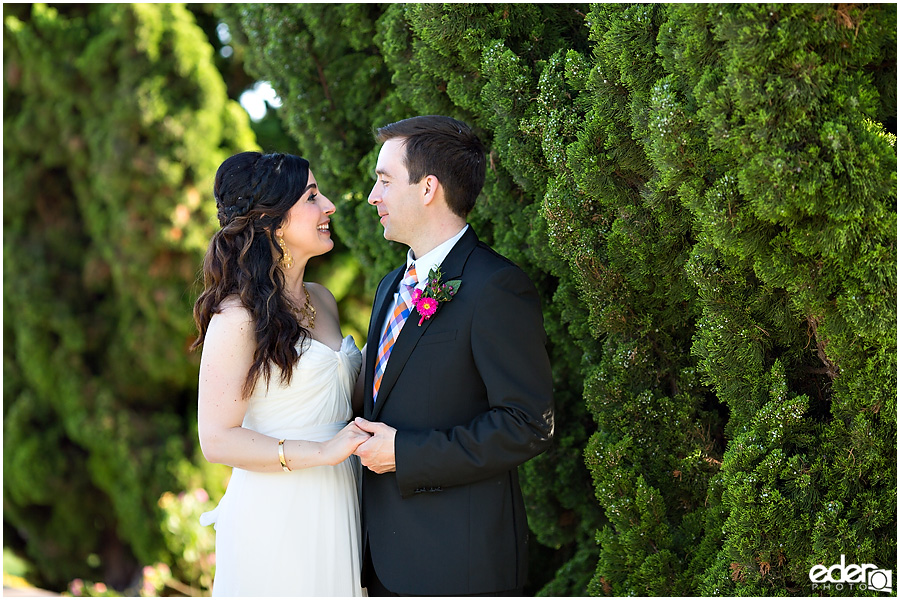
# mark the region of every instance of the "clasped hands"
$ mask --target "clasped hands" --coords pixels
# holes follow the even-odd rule
[[[394,441],[397,430],[381,422],[374,422],[358,417],[341,432],[348,431],[348,443],[357,445],[351,453],[359,456],[361,464],[377,474],[381,474],[395,471]]]

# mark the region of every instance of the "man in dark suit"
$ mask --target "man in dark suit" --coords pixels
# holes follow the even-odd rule
[[[364,417],[356,423],[373,436],[356,450],[363,465],[362,489],[363,583],[371,595],[521,595],[526,578],[527,523],[516,467],[547,449],[553,434],[552,382],[538,294],[525,272],[481,242],[466,221],[485,180],[485,150],[468,125],[444,116],[410,118],[378,129],[377,139],[383,143],[376,166],[377,180],[368,200],[378,210],[385,238],[409,245],[407,264],[388,274],[378,286],[369,328],[365,373]],[[436,266],[440,266],[440,283],[459,282],[442,302],[432,291]],[[422,296],[439,300],[438,306],[422,304]]]

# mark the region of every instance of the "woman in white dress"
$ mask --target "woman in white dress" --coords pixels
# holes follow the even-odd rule
[[[357,487],[358,462],[350,454],[370,436],[352,424],[351,396],[363,360],[351,337],[342,338],[334,295],[321,285],[303,281],[308,258],[326,253],[333,247],[329,225],[335,206],[320,192],[307,160],[291,155],[244,152],[227,159],[219,168],[213,185],[221,229],[213,236],[204,261],[204,289],[193,310],[200,334],[194,346],[203,346],[199,381],[198,420],[201,449],[208,461],[234,466],[226,493],[215,510],[204,514],[200,522],[216,526],[216,571],[213,594],[220,596],[361,596],[359,518]]]

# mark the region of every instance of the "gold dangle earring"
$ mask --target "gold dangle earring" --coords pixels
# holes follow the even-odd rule
[[[294,259],[282,236],[283,235],[276,234],[276,241],[283,254],[283,255],[279,262],[282,268],[286,270],[292,268],[294,264]]]

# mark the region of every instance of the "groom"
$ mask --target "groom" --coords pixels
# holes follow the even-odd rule
[[[516,467],[550,447],[554,427],[551,377],[538,294],[523,270],[485,245],[465,222],[485,181],[485,149],[468,125],[444,116],[422,116],[397,122],[378,129],[376,138],[383,143],[376,166],[377,180],[367,200],[377,208],[385,238],[410,246],[406,264],[387,275],[377,288],[369,329],[365,376],[364,418],[357,419],[358,426],[373,435],[356,451],[365,467],[362,480],[363,584],[371,595],[521,595],[526,580],[528,528]],[[442,285],[459,280],[442,298],[432,291],[434,268],[439,266]]]

